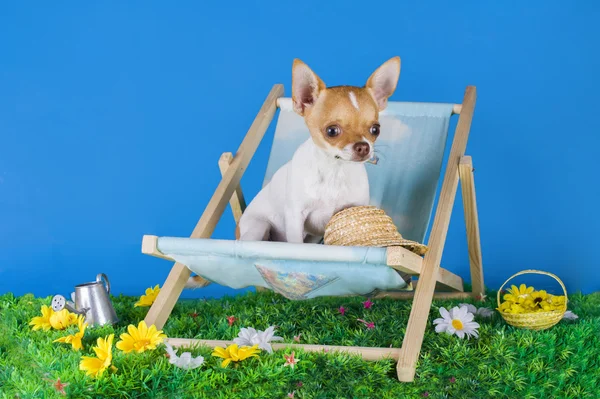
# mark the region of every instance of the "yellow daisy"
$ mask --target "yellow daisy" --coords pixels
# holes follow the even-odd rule
[[[79,330],[76,334],[72,335],[67,335],[69,336],[59,338],[52,342],[59,342],[69,344],[71,344],[74,350],[79,351],[82,347],[82,339],[85,333],[87,325],[88,324],[84,322],[84,318],[81,314],[78,318],[78,324]]]
[[[147,307],[151,306],[154,302],[160,291],[159,285],[157,285],[153,288],[147,288],[145,291],[145,295],[141,296],[139,301],[135,303],[134,307]]]
[[[125,353],[133,351],[140,353],[146,350],[155,350],[157,345],[163,342],[163,339],[167,337],[161,330],[157,330],[153,324],[148,328],[145,321],[141,321],[137,328],[133,325],[128,325],[128,333],[124,333],[120,335],[121,340],[116,345],[116,347]]]
[[[526,313],[526,309],[519,304],[515,303],[512,303],[508,309],[504,310],[507,313],[511,313],[515,314],[520,313]]]
[[[87,372],[86,374],[93,377],[100,377],[109,366],[111,366],[112,358],[112,345],[114,337],[114,334],[110,334],[106,339],[102,338],[98,338],[96,347],[93,347],[94,352],[96,353],[96,357],[82,356],[79,369]]]
[[[553,304],[558,305],[564,305],[566,301],[566,299],[564,295],[548,295],[548,298]]]
[[[62,330],[76,323],[77,323],[77,315],[68,311],[67,309],[63,309],[58,312],[54,312],[50,317],[49,321],[52,327],[58,330]]]
[[[258,353],[261,351],[258,348],[258,344],[251,346],[253,347],[245,346],[240,347],[236,344],[231,344],[225,348],[219,347],[215,347],[212,355],[224,359],[221,364],[222,367],[227,367],[231,361],[238,362],[246,359],[250,357],[258,357]]]
[[[543,301],[539,303],[540,310],[543,311],[553,311],[554,309],[554,308],[550,302],[546,301]]]
[[[554,310],[561,310],[565,307],[566,301],[566,299],[564,295],[556,295],[558,296],[552,295],[548,295],[547,301],[551,306],[553,311]]]
[[[33,325],[32,329],[35,331],[41,329],[48,332],[52,327],[50,323],[50,317],[53,315],[54,311],[52,308],[46,305],[42,305],[41,310],[42,316],[35,317],[30,321],[29,325]]]
[[[506,302],[502,302],[498,308],[495,308],[498,310],[502,312],[506,312],[509,308],[510,309],[513,303],[514,302],[508,301],[504,301]]]
[[[533,296],[529,295],[523,299],[519,304],[523,308],[525,312],[533,312],[537,309],[539,309],[538,302],[535,302]]]
[[[527,298],[529,294],[533,293],[535,287],[528,287],[524,284],[521,284],[520,287],[513,285],[508,290],[508,294],[503,295],[506,301],[511,301],[518,304],[522,303]]]
[[[545,290],[541,290],[539,291],[534,291],[531,295],[531,299],[530,299],[534,304],[534,306],[539,306],[540,303],[548,299],[548,295],[546,291]]]

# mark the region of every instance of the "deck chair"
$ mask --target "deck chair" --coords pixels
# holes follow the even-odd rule
[[[422,257],[401,246],[382,248],[356,247],[270,242],[255,242],[209,239],[216,225],[229,203],[237,222],[245,209],[245,201],[240,186],[242,176],[278,109],[279,114],[264,183],[268,182],[275,171],[292,157],[295,148],[310,136],[302,118],[293,112],[290,98],[283,97],[283,85],[275,85],[268,96],[235,155],[224,153],[219,160],[222,179],[195,228],[190,238],[143,236],[142,253],[176,261],[145,319],[145,323],[163,327],[192,272],[203,278],[205,284],[216,283],[234,288],[255,286],[259,289],[270,289],[292,300],[302,300],[320,296],[373,295],[377,297],[414,298],[402,348],[378,348],[310,345],[274,344],[274,348],[299,347],[308,351],[333,350],[359,354],[368,361],[391,357],[396,360],[398,379],[406,382],[413,381],[433,297],[462,298],[484,294],[484,289],[480,243],[471,158],[464,156],[476,99],[476,87],[467,87],[462,104],[390,102],[380,117],[382,133],[376,144],[380,159],[378,165],[367,165],[370,182],[371,204],[383,209],[390,215],[404,238],[420,242],[424,240],[431,217],[443,162],[451,115],[460,114],[455,132],[428,242],[429,251]],[[472,292],[464,292],[462,277],[439,267],[459,178],[461,182],[469,252]],[[223,346],[232,343],[227,341],[169,338],[171,345],[187,346],[197,344]],[[417,281],[412,290],[400,273],[416,276]]]

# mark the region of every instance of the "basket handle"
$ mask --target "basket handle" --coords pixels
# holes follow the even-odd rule
[[[511,280],[516,277],[520,275],[527,274],[537,274],[549,276],[555,279],[560,285],[564,293],[565,299],[565,305],[567,304],[568,300],[566,288],[565,286],[559,277],[551,273],[543,271],[530,269],[531,270],[524,270],[517,273],[508,278],[502,285],[498,291],[497,298],[498,306],[500,306],[500,297],[503,287]]]

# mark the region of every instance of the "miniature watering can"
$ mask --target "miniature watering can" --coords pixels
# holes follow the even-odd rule
[[[109,324],[117,323],[118,319],[112,303],[109,296],[110,290],[110,284],[108,278],[103,272],[96,276],[96,281],[77,285],[75,288],[75,292],[71,294],[72,301],[68,301],[61,295],[54,296],[52,300],[52,307],[54,311],[59,311],[65,308],[71,312],[85,316],[85,321],[89,326]]]

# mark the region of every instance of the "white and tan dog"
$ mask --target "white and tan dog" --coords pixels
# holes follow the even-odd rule
[[[400,57],[394,57],[383,64],[370,76],[364,87],[346,86],[326,87],[325,83],[304,63],[298,59],[294,60],[292,72],[292,96],[294,111],[303,116],[311,137],[298,148],[290,161],[277,170],[270,181],[257,195],[244,212],[236,229],[236,239],[249,241],[279,241],[295,243],[318,242],[323,237],[326,224],[336,212],[352,206],[369,205],[369,184],[365,164],[374,156],[374,144],[380,133],[379,112],[386,108],[388,98],[395,92],[400,72]],[[194,276],[187,285],[194,288]]]
[[[326,88],[325,83],[303,62],[296,59],[293,64],[292,79],[292,95],[294,111],[303,117],[312,136],[298,148],[292,159],[278,170],[270,181],[258,194],[246,209],[239,222],[239,240],[261,240],[282,241],[296,243],[319,241],[324,234],[325,226],[335,213],[350,206],[369,205],[369,184],[364,163],[370,160],[374,154],[374,144],[380,132],[379,112],[386,107],[388,98],[395,92],[400,72],[400,57],[394,57],[375,70],[364,87],[342,86]]]

